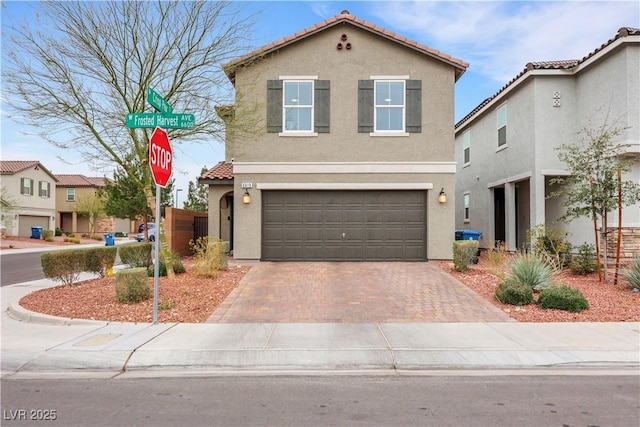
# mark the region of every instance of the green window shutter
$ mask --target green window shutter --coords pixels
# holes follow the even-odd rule
[[[283,88],[283,82],[280,80],[268,80],[267,85],[267,132],[272,133],[282,132]]]
[[[421,86],[421,80],[406,80],[406,131],[409,133],[421,133],[421,117],[422,119],[421,102],[422,95]]]
[[[314,87],[314,130],[318,133],[330,133],[330,80],[316,80]]]
[[[358,80],[358,133],[368,133],[373,132],[374,128],[374,80]]]

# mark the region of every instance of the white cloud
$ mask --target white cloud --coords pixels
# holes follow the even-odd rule
[[[470,63],[471,69],[492,80],[505,83],[519,73],[528,62],[565,59],[580,59],[614,36],[619,28],[625,26],[638,26],[640,21],[640,7],[637,1],[601,1],[591,2],[575,1],[553,2],[541,1],[521,2],[451,1],[428,2],[422,1],[373,3],[376,15],[386,26],[404,34],[411,35],[421,42]]]

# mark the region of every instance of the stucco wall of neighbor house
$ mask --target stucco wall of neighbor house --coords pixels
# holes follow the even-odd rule
[[[48,228],[53,229],[55,225],[55,199],[54,195],[55,187],[55,180],[48,174],[41,169],[28,168],[29,169],[15,173],[11,175],[2,175],[0,178],[0,185],[6,189],[8,195],[8,199],[14,203],[10,214],[15,217],[10,221],[6,221],[7,231],[7,236],[17,236],[19,233],[19,215],[47,217]],[[21,178],[31,178],[34,182],[33,195],[21,195]],[[39,182],[42,181],[50,183],[50,197],[43,197],[39,196]]]
[[[255,138],[231,141],[227,148],[227,156],[239,161],[283,162],[300,161],[355,161],[359,162],[400,161],[449,161],[453,160],[454,74],[453,67],[358,28],[342,24],[288,46],[247,68],[237,69],[236,88],[242,93],[238,98],[238,116],[242,117],[242,111],[256,106],[263,126],[266,113],[267,80],[276,80],[283,76],[318,76],[318,80],[330,80],[331,115],[330,132],[313,137],[283,137],[275,133],[264,133]],[[373,76],[403,76],[422,81],[422,132],[399,137],[372,137],[367,133],[358,133],[358,80],[368,80]],[[346,34],[353,47],[349,50],[336,48],[342,34]],[[243,105],[242,100],[249,100],[250,105]]]
[[[239,259],[261,259],[262,224],[261,220],[262,192],[266,184],[280,184],[285,188],[294,184],[303,184],[303,188],[310,185],[315,189],[357,189],[380,188],[380,184],[389,185],[391,189],[406,189],[404,184],[431,187],[427,192],[427,258],[431,260],[452,259],[452,244],[455,236],[453,232],[455,203],[451,196],[445,204],[438,203],[438,195],[441,188],[453,189],[455,178],[454,173],[428,174],[396,174],[392,176],[381,174],[360,174],[346,175],[324,174],[286,174],[242,174],[234,173],[235,189],[234,208],[235,219],[234,226],[234,258]],[[240,195],[245,192],[241,187],[242,183],[251,183],[253,188],[249,189],[251,204],[244,204]],[[452,190],[448,194],[453,194]]]

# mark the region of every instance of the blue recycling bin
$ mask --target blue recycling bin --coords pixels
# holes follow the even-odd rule
[[[455,240],[474,240],[479,241],[480,238],[482,234],[483,233],[475,230],[455,230]]]
[[[115,244],[115,242],[114,235],[109,233],[110,234],[104,234],[105,240],[106,241],[105,245],[108,246],[114,246]]]
[[[34,227],[31,227],[31,236],[29,237],[36,239],[41,239],[41,234],[43,227],[36,226],[32,226]]]

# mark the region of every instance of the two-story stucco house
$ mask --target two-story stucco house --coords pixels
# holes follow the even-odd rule
[[[258,123],[253,130],[235,128],[227,134],[225,159],[200,178],[198,182],[209,184],[209,235],[231,240],[235,258],[280,261],[377,261],[451,259],[455,209],[453,194],[456,168],[454,153],[454,85],[469,65],[465,62],[367,22],[344,11],[339,15],[247,54],[222,66],[236,91],[235,105],[218,107],[218,113],[230,123]]]
[[[580,130],[609,124],[625,130],[615,141],[629,146],[627,155],[635,160],[632,170],[624,179],[640,183],[640,29],[622,27],[615,36],[582,59],[528,63],[525,69],[495,94],[479,105],[455,126],[455,141],[458,170],[456,177],[456,228],[477,230],[483,233],[481,245],[485,247],[497,241],[506,242],[510,250],[528,246],[527,231],[540,224],[568,232],[570,241],[575,245],[594,242],[593,224],[587,217],[564,223],[555,221],[565,212],[560,199],[547,197],[551,194],[550,179],[567,175],[566,166],[559,160],[557,146],[578,141]],[[624,244],[628,248],[640,248],[640,206],[636,205],[623,209]],[[617,213],[609,216],[609,226],[617,227]]]
[[[55,188],[57,180],[53,174],[38,161],[17,161],[1,160],[0,165],[0,171],[2,191],[2,223],[7,228],[6,235],[13,236],[30,237],[32,233],[32,227],[42,227],[42,229],[53,229],[55,225],[55,198],[52,192]]]
[[[95,197],[100,189],[104,187],[106,178],[102,177],[88,177],[78,174],[57,174],[56,193],[56,223],[59,228],[65,232],[80,233],[89,233],[90,229],[89,218],[87,215],[78,212],[78,203],[85,198]],[[118,232],[127,233],[131,232],[131,221],[128,219],[119,219],[111,217],[106,217],[97,221],[95,231],[97,233],[111,233]]]

